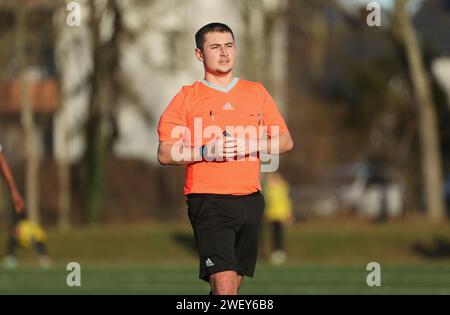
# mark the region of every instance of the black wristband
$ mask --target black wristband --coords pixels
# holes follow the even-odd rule
[[[202,145],[200,148],[200,155],[202,160],[204,160],[207,154],[207,147],[206,145]]]

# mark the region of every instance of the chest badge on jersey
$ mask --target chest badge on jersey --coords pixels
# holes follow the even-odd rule
[[[222,110],[234,110],[234,108],[231,103],[227,102],[222,108]]]

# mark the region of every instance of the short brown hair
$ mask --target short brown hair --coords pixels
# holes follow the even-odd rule
[[[213,22],[215,23],[210,23],[206,25],[199,29],[195,35],[196,47],[201,50],[203,50],[203,46],[205,41],[204,36],[207,33],[214,32],[227,33],[231,33],[234,41],[234,35],[230,27],[222,23]]]

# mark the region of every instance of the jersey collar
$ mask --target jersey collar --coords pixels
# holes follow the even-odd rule
[[[213,89],[217,90],[221,92],[228,93],[237,83],[239,79],[240,78],[235,77],[226,87],[222,87],[205,80],[200,80],[200,82]]]

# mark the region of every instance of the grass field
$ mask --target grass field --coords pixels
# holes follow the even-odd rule
[[[303,266],[287,266],[279,267],[259,265],[254,279],[246,279],[240,294],[398,294],[450,294],[450,266],[437,265],[417,266],[382,266],[382,282],[380,287],[367,287],[366,282],[366,275],[365,266],[315,266],[311,265]],[[68,273],[64,268],[58,267],[47,270],[43,270],[32,268],[22,268],[0,273],[0,294],[178,294],[182,295],[191,294],[207,294],[209,290],[207,284],[197,280],[197,269],[193,266],[154,266],[150,267],[138,266],[90,266],[82,267],[81,278],[81,287],[67,287],[66,282],[66,277]]]
[[[450,294],[450,225],[429,225],[420,221],[398,222],[376,225],[365,222],[346,222],[311,222],[290,226],[287,237],[288,263],[282,266],[271,266],[266,257],[268,252],[269,238],[266,230],[263,235],[261,255],[254,279],[246,279],[240,294]],[[33,252],[20,252],[18,269],[11,270],[0,269],[0,294],[207,294],[209,290],[207,284],[197,279],[197,260],[193,245],[190,227],[182,224],[145,224],[134,226],[106,226],[77,229],[64,233],[54,230],[49,230],[49,245],[54,264],[50,269],[41,269],[36,266],[36,258]],[[70,273],[64,268],[69,261],[75,261],[81,264],[81,287],[67,287],[65,277]],[[381,287],[368,287],[366,283],[366,266],[371,260],[381,264]],[[0,240],[4,244],[4,234]]]

